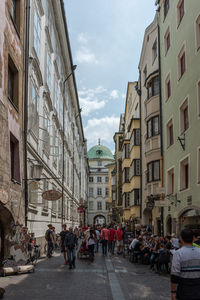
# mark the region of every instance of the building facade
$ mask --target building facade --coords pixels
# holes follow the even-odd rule
[[[111,164],[109,163],[114,163],[114,159],[113,155],[110,150],[106,147],[100,144],[100,140],[98,145],[91,148],[88,152],[89,169],[88,192],[88,224],[103,224],[108,223],[108,216],[109,208],[108,199],[109,195],[108,184],[108,169],[106,165]]]
[[[156,1],[158,8],[158,17],[160,29],[161,72],[162,93],[163,135],[165,200],[168,205],[164,210],[164,215],[165,231],[178,233],[183,227],[200,228],[200,202],[199,198],[200,184],[200,138],[199,134],[200,122],[200,73],[199,69],[200,59],[200,2],[197,0],[191,1],[177,0],[175,1],[169,0]]]
[[[139,97],[137,91],[136,91],[138,83],[136,82],[129,82],[127,90],[125,110],[124,119],[124,130],[122,144],[122,186],[123,208],[123,223],[125,223],[133,226],[136,224],[140,223],[141,218],[140,213],[141,198],[140,197],[140,181],[141,173],[140,150],[140,118]]]
[[[0,140],[0,265],[3,259],[10,257],[11,253],[11,249],[15,243],[14,238],[11,245],[11,240],[18,226],[21,227],[25,222],[25,212],[23,192],[24,185],[23,158],[23,112],[24,90],[24,51],[23,53],[24,45],[25,25],[24,21],[25,13],[25,1],[9,1],[0,1],[1,20],[0,25],[0,125],[1,129]]]
[[[44,234],[48,224],[52,223],[58,233],[63,223],[74,227],[79,225],[80,217],[77,211],[78,207],[87,202],[87,177],[88,173],[87,158],[87,147],[83,131],[79,103],[74,72],[75,68],[72,58],[63,1],[30,0],[29,51],[28,90],[27,125],[27,177],[26,182],[27,194],[25,194],[27,206],[27,221],[29,230],[35,234],[35,236],[41,245],[44,241]],[[62,195],[59,200],[51,202],[43,199],[42,193],[49,190],[56,190]]]
[[[160,84],[159,61],[159,47],[158,32],[157,15],[153,22],[149,25],[145,31],[139,66],[140,77],[139,81],[140,83],[141,105],[141,141],[142,177],[142,224],[151,226],[154,233],[159,234],[163,231],[161,212],[162,208],[157,206],[161,199],[160,187],[163,187],[162,176],[161,131],[162,129],[161,125],[160,104]]]

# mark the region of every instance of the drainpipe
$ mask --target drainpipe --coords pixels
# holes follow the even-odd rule
[[[162,117],[162,90],[161,79],[162,81],[161,74],[161,63],[160,46],[161,48],[160,39],[160,27],[158,23],[158,17],[157,15],[158,37],[158,55],[159,73],[159,96],[160,114],[160,139],[161,157],[161,187],[165,186],[164,185],[163,178],[163,134]],[[164,235],[164,209],[165,208],[161,207],[161,235]]]
[[[141,87],[141,71],[139,68],[139,91],[140,89],[139,98],[139,102],[140,118],[140,168],[141,172],[140,177],[140,218],[142,222],[142,195],[143,197],[142,188],[143,187],[142,180],[142,140],[141,125],[142,125],[141,118],[141,92],[142,94]]]
[[[28,87],[29,67],[29,37],[30,17],[30,0],[26,0],[26,17],[25,21],[26,25],[25,31],[25,77],[24,98],[24,147],[24,188],[25,208],[25,225],[27,228],[28,218],[28,191],[27,170],[27,132],[28,112]]]

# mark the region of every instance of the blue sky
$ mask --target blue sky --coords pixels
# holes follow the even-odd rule
[[[73,58],[74,65],[77,63],[76,76],[80,105],[82,109],[82,117],[85,136],[88,142],[88,149],[97,144],[99,138],[101,139],[101,143],[114,151],[113,135],[119,129],[119,120],[120,114],[124,112],[126,91],[128,82],[138,80],[138,66],[143,39],[145,29],[153,20],[156,8],[154,4],[156,0],[65,0],[65,6]]]

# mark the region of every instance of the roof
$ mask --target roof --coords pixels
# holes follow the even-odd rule
[[[109,149],[109,148],[106,147],[99,144],[100,145],[97,145],[91,148],[88,152],[88,157],[89,161],[91,159],[105,159],[114,160],[114,157],[112,153]]]

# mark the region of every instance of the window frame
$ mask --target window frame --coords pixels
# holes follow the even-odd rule
[[[178,28],[185,14],[185,5],[184,0],[179,0],[177,7],[177,28]],[[183,11],[181,10],[183,7]]]
[[[21,184],[20,164],[20,146],[19,141],[10,131],[10,180],[15,182],[19,184]]]
[[[165,54],[166,56],[170,48],[171,44],[171,38],[170,29],[169,26],[166,32],[164,37],[165,49]]]
[[[186,72],[187,71],[186,56],[186,51],[185,42],[184,44],[181,49],[181,50],[178,55],[178,80],[180,80]],[[184,66],[183,64],[184,61]]]
[[[188,97],[187,97],[180,106],[179,108],[180,124],[180,132],[181,136],[183,134],[188,130],[190,126],[189,115],[189,102]],[[185,116],[185,111],[187,108],[187,121],[186,123]]]
[[[180,192],[188,190],[190,187],[190,158],[191,157],[187,156],[186,157],[182,159],[179,163],[179,176],[180,184],[179,188]],[[186,166],[188,172],[186,177],[186,175]],[[180,176],[183,175],[184,177]],[[184,176],[183,174],[184,172]]]
[[[34,13],[33,20],[33,45],[39,62],[40,62],[41,48],[41,22],[40,17],[37,11],[36,6],[34,9],[33,15]]]
[[[169,196],[174,194],[175,192],[175,168],[174,166],[172,167],[168,170],[167,171],[167,195],[169,195]],[[173,173],[173,177],[172,175]]]
[[[102,201],[97,201],[97,210],[103,211],[102,210]]]
[[[159,115],[157,115],[151,118],[146,122],[147,126],[147,139],[151,138],[160,134],[160,119]],[[158,119],[158,130],[159,131],[155,132],[154,123],[154,119]],[[151,124],[150,127],[151,135],[149,135],[149,124]]]
[[[164,21],[166,19],[170,6],[169,0],[164,0],[164,7],[163,5],[164,13]]]
[[[20,38],[20,3],[21,5],[20,0],[11,0],[10,13],[11,19],[16,31],[19,38]],[[12,10],[13,6],[14,8],[13,13]],[[15,2],[14,6],[12,5],[14,1],[14,4]]]
[[[159,75],[157,75],[153,77],[148,81],[147,86],[147,98],[149,99],[157,95],[159,95],[160,91],[159,88],[160,90],[159,83]],[[156,83],[158,86],[157,85],[158,91],[156,88]],[[151,90],[151,94],[150,92]]]
[[[195,31],[196,47],[196,53],[198,53],[200,49],[200,13],[196,19],[195,24]]]
[[[97,196],[102,196],[102,188],[101,187],[97,187]]]
[[[156,160],[149,162],[147,165],[147,183],[156,182],[156,181],[160,181],[160,174],[161,176],[160,172],[161,174],[160,169],[160,160]],[[159,177],[157,178],[155,178],[155,173],[154,175],[155,164],[158,163],[159,163]],[[151,180],[149,180],[149,167],[151,167],[152,172],[151,176]]]
[[[17,66],[9,54],[8,57],[8,68],[7,89],[7,96],[9,100],[18,112],[19,108],[19,72]],[[12,79],[10,83],[10,76],[12,72]],[[11,93],[10,91],[11,89]]]

